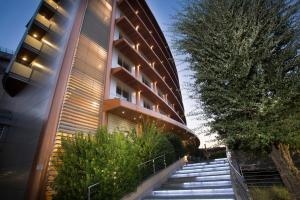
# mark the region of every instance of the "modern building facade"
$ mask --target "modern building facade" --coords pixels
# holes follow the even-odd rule
[[[0,98],[0,109],[8,110],[11,114],[11,124],[6,127],[4,135],[6,139],[1,144],[0,158],[1,165],[0,195],[6,199],[30,199],[51,198],[52,189],[49,185],[55,176],[56,172],[51,161],[55,157],[62,138],[79,132],[94,133],[98,126],[104,125],[112,132],[117,130],[128,131],[135,128],[139,134],[143,121],[154,122],[162,129],[179,135],[185,143],[192,143],[199,146],[200,141],[186,126],[186,122],[176,67],[171,53],[163,34],[146,2],[141,0],[43,0],[40,4],[27,26],[27,30],[7,69],[2,82],[6,94]]]

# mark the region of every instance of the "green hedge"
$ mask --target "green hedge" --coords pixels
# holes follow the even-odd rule
[[[292,200],[292,196],[289,193],[285,187],[279,186],[274,186],[270,188],[252,188],[250,189],[250,193],[253,199],[254,200]]]
[[[58,175],[56,177],[52,186],[55,191],[54,199],[86,199],[88,186],[98,182],[101,184],[93,189],[93,199],[112,200],[119,199],[128,193],[134,191],[141,181],[152,173],[152,165],[138,168],[138,164],[153,158],[164,153],[168,153],[167,160],[167,164],[174,162],[176,157],[173,145],[169,141],[166,136],[159,131],[154,125],[144,126],[143,135],[138,137],[134,131],[125,134],[120,132],[114,133],[110,133],[104,128],[99,129],[96,134],[88,135],[78,134],[73,138],[63,140],[60,155],[55,162],[55,166],[57,166]],[[157,160],[158,171],[163,164],[163,160]]]

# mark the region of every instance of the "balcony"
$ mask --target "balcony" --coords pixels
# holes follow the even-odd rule
[[[4,90],[12,97],[19,93],[22,89],[23,90],[28,83],[32,74],[32,69],[29,67],[20,63],[15,61],[12,65],[9,73],[4,75],[2,82]]]
[[[155,62],[158,66],[157,68],[160,72],[160,74],[164,74],[168,77],[169,82],[172,87],[177,88],[178,87],[176,83],[174,81],[168,70],[167,70],[165,66],[161,61],[161,60],[158,56],[153,50],[152,48],[143,36],[142,35],[142,34],[137,31],[135,26],[129,21],[127,17],[123,16],[118,19],[117,19],[116,23],[120,28],[135,44],[139,43],[140,45],[140,51],[144,53],[148,56],[151,57],[152,62]],[[153,42],[151,43],[150,41],[150,44],[153,44]]]
[[[168,63],[169,67],[173,74],[176,79],[177,83],[175,88],[179,88],[178,75],[170,64],[168,59],[165,55],[164,51],[161,48],[161,47],[153,36],[151,31],[149,31],[148,27],[144,22],[138,15],[132,7],[127,0],[120,0],[118,3],[118,5],[122,12],[131,20],[132,24],[141,26],[140,27],[140,29],[139,29],[145,40],[148,41],[149,44],[154,45],[155,45],[155,48],[159,50],[159,55],[164,55],[162,59],[163,61],[164,59],[164,63]]]
[[[123,16],[116,20],[116,23],[121,30],[125,33],[128,38],[136,44],[140,44],[139,49],[142,52],[148,56],[152,58],[150,59],[155,62],[158,66],[157,69],[160,70],[160,74],[165,74],[170,77],[172,77],[171,76],[167,70],[166,70],[164,65],[162,64],[160,59],[140,33],[139,33],[133,25],[128,19],[127,17]],[[175,88],[177,88],[176,84],[172,78],[169,79],[170,85],[171,85]],[[175,97],[176,101],[180,106],[183,110],[183,106],[181,102]],[[167,92],[169,92],[174,93],[171,90]]]
[[[37,14],[35,20],[39,22],[41,24],[48,29],[50,29],[51,23],[47,18],[39,14]]]
[[[170,106],[159,96],[150,88],[145,84],[139,80],[135,77],[123,67],[118,67],[116,68],[112,68],[112,72],[111,70],[112,75],[128,85],[129,86],[137,91],[141,91],[142,95],[144,96],[155,104],[160,106],[158,107],[163,110],[167,113],[171,113],[175,118],[179,122],[183,123],[183,121],[176,111],[175,112],[171,106]]]
[[[126,39],[123,38],[118,40],[114,41],[114,45],[116,49],[117,49],[124,55],[128,58],[130,58],[134,65],[137,66],[141,65],[141,71],[148,75],[150,79],[155,80],[157,80],[157,83],[159,87],[164,93],[168,93],[173,94],[169,97],[171,98],[173,102],[177,102],[177,106],[178,104],[180,107],[180,109],[183,113],[183,108],[182,104],[178,99],[173,92],[162,78],[158,72],[152,67],[150,65],[148,61],[135,49],[132,46]]]
[[[27,35],[24,41],[24,43],[25,43],[30,46],[39,51],[41,50],[42,46],[43,43],[40,41],[29,35]]]
[[[104,112],[109,112],[124,118],[125,115],[126,119],[136,123],[146,121],[155,122],[157,126],[163,129],[167,132],[171,132],[176,134],[182,138],[187,139],[193,139],[198,142],[197,143],[201,144],[200,143],[199,139],[195,136],[191,130],[189,129],[183,124],[160,113],[150,110],[129,102],[118,99],[109,99],[104,101],[103,106]]]
[[[44,0],[44,2],[46,2],[51,8],[59,13],[65,17],[69,16],[68,15],[66,11],[64,11],[66,10],[62,8],[59,4],[52,0]]]
[[[49,30],[53,31],[57,33],[61,33],[61,30],[60,29],[55,22],[53,22],[40,14],[37,14],[35,20],[44,30],[49,31]]]
[[[30,79],[32,72],[32,68],[29,67],[20,63],[15,61],[12,65],[10,72],[20,77],[25,80],[26,80]]]

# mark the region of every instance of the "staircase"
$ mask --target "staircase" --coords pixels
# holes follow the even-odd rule
[[[283,184],[280,175],[277,170],[278,169],[273,169],[255,168],[251,168],[241,167],[241,171],[245,179],[245,181],[248,187],[270,187],[276,185],[282,186]]]
[[[203,199],[210,200],[214,199],[219,200],[234,200],[235,196],[233,191],[230,174],[230,167],[226,158],[217,159],[207,162],[196,163],[184,165],[182,169],[177,171],[169,178],[167,182],[162,185],[159,189],[155,190],[148,196],[144,197],[144,200],[165,200],[169,199],[186,200],[198,199],[205,200]]]

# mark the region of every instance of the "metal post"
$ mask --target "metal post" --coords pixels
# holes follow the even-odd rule
[[[154,159],[152,160],[153,164],[153,174],[155,174],[155,160]]]
[[[164,165],[166,169],[166,154],[164,154]]]
[[[91,188],[92,188],[100,184],[101,183],[95,183],[95,184],[88,186],[88,200],[91,200]]]

